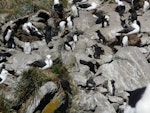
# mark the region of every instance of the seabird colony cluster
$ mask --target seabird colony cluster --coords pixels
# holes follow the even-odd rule
[[[94,18],[96,18],[95,24],[101,24],[101,28],[107,27],[111,24],[110,21],[111,17],[104,10],[100,10],[101,4],[97,4],[97,3],[93,1],[91,2],[87,0],[68,0],[68,4],[71,4],[70,10],[66,11],[63,4],[59,0],[55,0],[50,14],[48,11],[41,11],[37,12],[36,17],[38,22],[45,24],[45,28],[40,29],[33,23],[31,18],[28,16],[6,23],[5,28],[3,31],[3,36],[2,45],[7,48],[12,49],[20,48],[25,54],[31,54],[35,50],[31,47],[31,43],[38,40],[45,41],[45,44],[48,46],[53,39],[53,37],[57,36],[65,41],[64,42],[63,47],[65,51],[73,52],[75,47],[78,40],[79,35],[85,34],[81,31],[74,27],[74,18],[80,17],[79,10],[83,10],[91,12]],[[150,2],[147,0],[143,0],[142,4],[139,0],[115,0],[116,6],[115,10],[120,17],[120,23],[123,28],[116,32],[116,42],[111,43],[105,38],[103,34],[100,30],[96,30],[95,32],[97,36],[96,38],[97,42],[111,47],[117,44],[117,45],[126,46],[130,45],[135,46],[140,46],[141,40],[140,41],[141,26],[138,17],[137,11],[141,8],[144,14],[150,7]],[[124,113],[150,113],[149,104],[150,106],[150,97],[148,96],[150,92],[150,87],[149,85],[143,88],[132,91],[128,91],[129,95],[129,105],[125,108]],[[10,53],[3,51],[0,54],[0,61],[1,65],[0,76],[0,84],[4,83],[9,73],[5,68],[5,64],[8,56],[9,58],[11,55]],[[54,64],[49,53],[44,60],[40,59],[29,64],[26,65],[30,66],[37,67],[43,70],[49,68]],[[95,59],[99,59],[100,55],[104,54],[104,50],[96,44],[92,46],[94,52],[93,56],[89,54],[89,57],[94,57]],[[100,65],[96,62],[94,63],[81,60],[80,61],[81,64],[89,66],[90,71],[95,74],[97,70]],[[81,87],[89,89],[95,89],[96,85],[91,77],[86,83],[86,87],[81,85]],[[15,42],[17,38],[25,44],[20,45]],[[129,3],[130,7],[129,11],[126,10],[125,2]],[[65,87],[64,89],[68,89],[64,85],[64,81],[66,85],[67,84],[64,79],[62,82],[61,80],[62,87]],[[131,40],[134,40],[136,37],[137,41],[133,44]],[[125,14],[129,12],[129,16],[126,19]],[[113,85],[111,91],[113,95]],[[71,94],[71,90],[69,86],[69,91]],[[96,39],[92,37],[91,39]]]

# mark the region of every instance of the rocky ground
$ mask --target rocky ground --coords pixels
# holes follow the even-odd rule
[[[75,47],[73,51],[68,51],[64,49],[64,41],[66,37],[60,39],[60,35],[53,37],[52,41],[47,45],[44,40],[31,41],[32,50],[31,54],[26,54],[19,48],[24,46],[24,41],[17,38],[19,37],[14,37],[16,44],[17,45],[15,49],[7,49],[3,43],[3,39],[2,34],[7,25],[12,24],[9,22],[3,25],[0,37],[1,41],[0,46],[1,44],[0,50],[2,51],[9,52],[13,55],[11,57],[7,57],[8,62],[5,62],[6,69],[15,71],[16,76],[7,78],[4,84],[0,84],[1,89],[0,93],[4,93],[6,98],[13,102],[17,102],[13,92],[17,84],[21,80],[21,73],[29,69],[30,68],[27,64],[40,59],[44,57],[48,54],[52,55],[53,62],[57,59],[61,59],[62,64],[67,70],[68,74],[70,78],[69,81],[72,85],[73,95],[69,95],[69,100],[72,104],[69,104],[69,109],[67,109],[67,112],[72,113],[122,113],[123,110],[127,102],[127,94],[126,90],[133,90],[140,87],[145,86],[149,83],[150,79],[150,65],[148,61],[150,57],[150,38],[148,33],[150,32],[149,23],[150,12],[149,10],[144,13],[140,16],[138,16],[138,19],[141,23],[141,28],[142,34],[140,38],[141,42],[140,46],[131,46],[123,47],[120,45],[115,45],[117,52],[114,52],[111,47],[106,44],[103,44],[92,38],[95,37],[95,31],[99,29],[106,38],[108,42],[112,42],[115,38],[115,33],[122,29],[120,22],[120,18],[118,14],[114,10],[117,4],[113,3],[109,4],[107,2],[101,5],[100,9],[105,11],[110,17],[110,26],[102,28],[100,24],[95,24],[96,19],[92,16],[91,11],[79,10],[80,16],[73,19],[75,29],[70,32],[78,31],[82,31],[84,33],[78,36],[78,40],[75,44]],[[52,81],[47,82],[38,88],[38,93],[24,102],[22,104],[19,110],[18,109],[19,113],[27,113],[40,112],[47,113],[46,108],[47,110],[49,105],[51,110],[54,109],[51,113],[61,106],[64,101],[64,98],[67,94],[59,91],[59,85]],[[49,93],[54,94],[50,99],[50,103],[44,106],[42,110],[37,110],[37,108],[41,102],[42,98]],[[104,50],[104,54],[100,55],[100,58],[94,58],[93,54],[94,54],[92,46],[96,44]],[[42,29],[46,26],[40,22],[36,22],[36,13],[32,15],[29,15],[30,19],[39,29],[44,30]],[[95,68],[95,73],[91,72],[89,66],[81,64],[81,60],[92,63]],[[95,85],[91,88],[85,87],[88,80],[94,81]],[[0,21],[3,22],[7,18],[7,14],[1,14],[0,13],[1,17]],[[57,103],[61,104],[55,106],[51,103]],[[125,3],[127,7],[126,11],[129,9],[129,5]],[[11,108],[12,112],[17,112]],[[140,11],[137,13],[141,13]]]

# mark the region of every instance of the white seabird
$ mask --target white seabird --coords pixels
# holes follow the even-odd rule
[[[61,4],[59,0],[54,0],[54,4],[53,7],[54,11],[58,14],[59,18],[63,18],[63,9],[64,9],[62,4]]]
[[[86,3],[88,4],[84,3],[86,4],[79,4],[78,7],[84,10],[91,11],[89,10],[93,10],[97,8],[97,4],[94,2],[90,3],[92,4]]]
[[[29,35],[36,35],[41,37],[42,35],[39,31],[31,22],[26,22],[28,23],[24,23],[22,27],[23,30]]]
[[[52,58],[51,60],[51,55],[47,55],[45,60],[41,59],[41,60],[34,61],[33,63],[27,65],[31,66],[36,67],[37,67],[43,70],[48,68],[52,67],[53,63]]]
[[[116,33],[116,36],[127,35],[129,35],[139,33],[141,28],[140,23],[138,20],[134,20],[130,27],[125,28],[122,30]]]
[[[68,16],[66,20],[67,20],[67,28],[72,29],[73,29],[73,20],[72,22],[73,18],[72,16]]]
[[[9,25],[5,30],[3,34],[4,45],[5,44],[10,40],[10,37],[11,39],[13,35],[13,31]]]
[[[125,11],[125,5],[122,1],[118,0],[117,4],[117,8],[116,6],[115,11],[119,13],[120,16],[122,16]]]
[[[11,75],[7,70],[3,69],[1,69],[0,76],[0,84],[4,83],[4,82],[7,78],[8,75]]]

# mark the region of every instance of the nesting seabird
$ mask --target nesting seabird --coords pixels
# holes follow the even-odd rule
[[[86,82],[86,89],[89,90],[95,90],[96,86],[96,84],[92,77],[90,77]]]
[[[102,44],[106,44],[106,42],[107,42],[105,37],[104,36],[100,31],[101,30],[96,30],[98,31],[95,31],[98,37],[98,39]]]
[[[113,80],[107,80],[103,83],[103,87],[107,89],[108,93],[113,96],[114,96],[115,92],[115,81]]]
[[[79,4],[78,6],[80,9],[87,10],[88,11],[93,10],[97,8],[97,4],[94,2],[90,3]]]
[[[134,113],[134,112],[137,113],[150,113],[149,104],[150,106],[150,99],[149,95],[150,91],[150,84],[148,84],[148,86],[140,88],[138,88],[132,91],[126,91],[129,93],[128,100],[128,104],[124,110],[124,113],[131,113],[131,111]]]
[[[63,4],[61,4],[59,0],[54,0],[54,6],[53,4],[54,11],[58,14],[59,18],[61,18],[62,20],[63,16],[63,11],[64,7],[63,9]]]
[[[70,3],[74,3],[74,4],[78,3],[82,3],[87,1],[89,0],[71,0],[67,1]]]
[[[16,44],[14,38],[10,38],[6,44],[7,49],[8,48],[12,48],[13,50],[16,46]]]
[[[7,78],[7,76],[11,75],[3,66],[0,71],[0,84],[4,83]]]
[[[51,55],[47,55],[46,57],[47,58],[43,60],[43,59],[32,62],[34,63],[28,64],[30,66],[37,67],[43,70],[48,68],[52,67],[53,63],[52,58],[51,60]]]
[[[123,28],[127,28],[128,27],[128,23],[127,19],[123,16],[120,16],[121,25]]]
[[[30,22],[26,22],[28,23],[24,23],[22,27],[22,28],[27,34],[32,36],[36,36],[40,38],[42,37],[42,33],[37,29],[39,28],[35,28],[37,27]]]
[[[95,75],[96,71],[100,65],[96,62],[97,63],[91,63],[93,62],[89,61],[80,60],[80,63],[89,67],[90,71],[94,73]]]
[[[135,20],[137,20],[137,14],[135,9],[134,8],[130,8],[132,9],[129,9],[129,13],[130,13],[128,20],[132,22]]]
[[[141,98],[137,103],[135,107],[135,112],[138,113],[150,113],[149,104],[150,106],[150,96],[149,98],[150,90],[150,84],[149,83],[147,87],[146,88],[146,89],[143,94]]]
[[[117,8],[116,6],[115,11],[119,13],[120,17],[121,16],[124,14],[125,10],[125,6],[123,2],[119,0],[118,0],[117,4]]]
[[[67,28],[69,29],[73,29],[73,16],[68,16],[66,20],[67,22]]]
[[[1,53],[0,54],[0,63],[6,62],[7,61],[6,56],[5,54]]]
[[[11,38],[13,38],[14,34],[13,29],[9,26],[8,25],[3,34],[3,38],[4,44],[5,46],[6,44],[10,39]]]
[[[64,45],[65,50],[69,51],[73,51],[75,47],[75,45],[74,41],[69,41],[71,42],[66,41],[65,40]]]
[[[102,28],[107,27],[105,26],[109,26],[109,24],[110,16],[108,15],[102,15],[102,17],[98,17],[96,21],[96,24],[102,24]]]
[[[140,23],[138,20],[134,20],[130,27],[125,28],[122,30],[116,33],[116,36],[127,35],[129,35],[139,33],[141,28]]]

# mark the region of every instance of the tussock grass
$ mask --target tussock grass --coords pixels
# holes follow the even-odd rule
[[[27,15],[32,14],[41,9],[48,10],[46,11],[51,11],[53,3],[53,0],[0,0],[0,13],[9,13],[10,16],[9,17],[8,21],[11,20],[18,18],[22,16],[23,16]],[[64,5],[66,8],[67,4],[67,0],[61,0],[61,1]]]
[[[3,113],[10,113],[11,111],[10,110],[11,106],[11,102],[10,101],[6,99],[4,94],[0,94],[0,113],[2,112]]]
[[[50,73],[45,73],[42,71],[36,68],[30,68],[29,70],[25,71],[21,74],[21,78],[17,85],[17,87],[15,89],[15,95],[18,99],[18,103],[16,104],[20,105],[26,101],[28,99],[29,99],[30,96],[35,96],[33,95],[37,94],[39,87],[40,87],[45,83],[48,81],[57,80],[57,78],[54,74]]]

